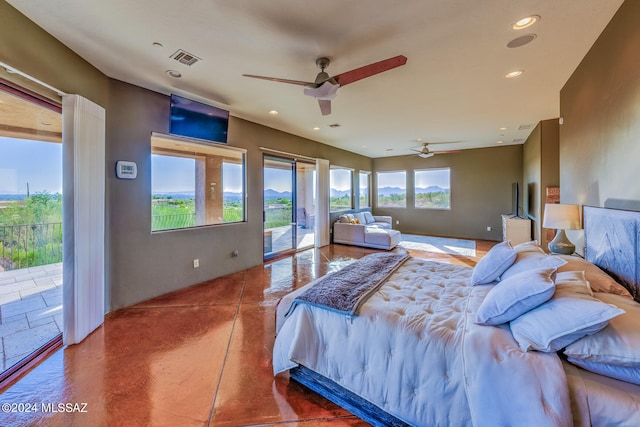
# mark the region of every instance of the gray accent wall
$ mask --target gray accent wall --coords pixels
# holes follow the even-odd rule
[[[560,111],[563,123],[560,127],[560,176],[561,202],[566,203],[633,210],[640,210],[640,186],[638,182],[638,170],[640,162],[640,73],[637,68],[640,63],[640,27],[637,22],[640,15],[640,1],[627,0],[622,5],[560,92]],[[581,232],[567,233],[580,251],[583,245]]]
[[[475,239],[502,240],[501,215],[511,213],[512,183],[522,178],[522,145],[510,145],[488,148],[465,150],[456,153],[438,154],[425,160],[416,155],[381,158],[373,159],[374,172],[373,181],[373,213],[377,215],[392,215],[394,223],[393,227],[405,233],[423,234]],[[414,170],[450,167],[451,201],[451,210],[422,209],[414,209],[413,182]],[[379,208],[376,204],[376,179],[375,172],[407,170],[407,208]],[[492,231],[487,231],[487,227],[491,227]]]
[[[533,239],[537,240],[543,248],[547,248],[547,241],[546,230],[542,226],[544,219],[544,209],[546,198],[546,188],[559,186],[559,119],[542,120],[534,129],[526,141],[523,148],[523,157],[522,204],[524,217],[531,219],[532,225]]]

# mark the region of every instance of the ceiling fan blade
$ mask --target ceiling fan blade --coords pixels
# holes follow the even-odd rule
[[[406,64],[407,58],[401,55],[374,63],[334,76],[334,77],[341,87],[357,81],[392,69]]]
[[[276,78],[272,77],[261,76],[255,75],[243,74],[243,76],[253,78],[272,81],[277,82],[292,84],[303,86],[314,86],[316,85],[312,82],[308,82],[295,80]]]
[[[322,115],[326,116],[331,114],[331,100],[318,99],[318,102]]]
[[[433,151],[433,153],[438,154],[456,153],[462,151],[460,150],[447,150],[445,151]]]

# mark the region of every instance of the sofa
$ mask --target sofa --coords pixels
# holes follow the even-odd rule
[[[399,231],[392,229],[392,218],[389,216],[375,216],[368,212],[361,212],[361,213],[341,215],[337,222],[334,223],[333,232],[333,242],[335,243],[359,246],[372,248],[389,250],[397,246],[401,239],[401,235]]]

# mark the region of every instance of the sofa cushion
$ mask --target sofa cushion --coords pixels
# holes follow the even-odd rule
[[[355,213],[354,216],[359,222],[361,224],[367,224],[364,214],[365,213],[360,212],[359,213]]]
[[[389,249],[395,247],[400,241],[401,235],[399,231],[395,230],[387,230],[379,228],[371,227],[365,227],[365,233],[364,238],[366,243],[378,246],[389,248]]]
[[[370,212],[366,211],[362,213],[365,221],[364,222],[360,221],[364,224],[368,224],[376,222],[373,216]]]

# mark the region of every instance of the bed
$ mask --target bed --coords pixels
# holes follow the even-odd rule
[[[640,319],[640,267],[640,213],[584,207],[585,258],[545,255],[533,242],[511,248],[507,242],[498,245],[474,269],[420,259],[403,259],[370,288],[351,313],[304,301],[309,289],[321,287],[322,278],[286,296],[278,305],[273,356],[274,374],[288,371],[291,378],[311,388],[373,425],[538,426],[640,425]],[[352,276],[370,276],[356,269]]]

